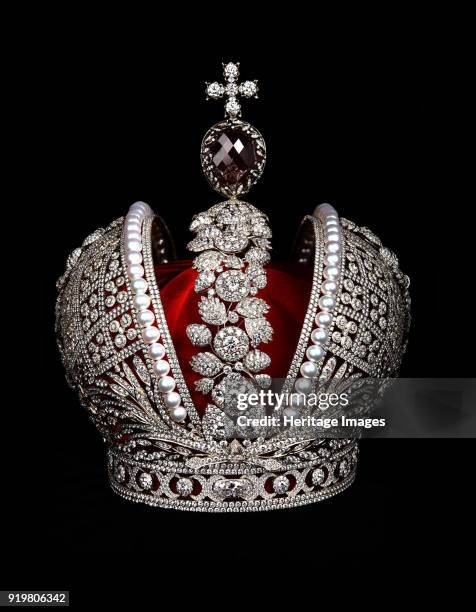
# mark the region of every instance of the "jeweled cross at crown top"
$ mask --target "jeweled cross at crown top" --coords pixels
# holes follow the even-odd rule
[[[230,62],[223,65],[223,70],[226,83],[222,84],[217,82],[206,83],[206,90],[207,98],[219,99],[225,96],[227,100],[225,104],[225,108],[226,114],[233,119],[241,114],[241,106],[238,100],[238,96],[249,98],[253,97],[257,98],[258,87],[257,80],[252,81],[248,81],[238,84],[239,70],[239,63],[234,63]]]

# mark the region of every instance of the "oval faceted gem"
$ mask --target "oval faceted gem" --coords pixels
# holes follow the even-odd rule
[[[257,160],[257,145],[256,140],[251,137],[249,133],[244,132],[241,127],[237,126],[223,129],[210,145],[209,149],[211,154],[212,170],[213,174],[217,177],[221,187],[235,188],[240,184],[244,185],[250,172],[256,164]]]

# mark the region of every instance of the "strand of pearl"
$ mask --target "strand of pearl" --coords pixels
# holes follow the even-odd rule
[[[183,422],[187,415],[187,411],[181,404],[181,395],[175,391],[176,383],[174,379],[170,374],[170,365],[165,358],[166,354],[164,345],[160,341],[160,332],[156,322],[154,312],[150,309],[151,299],[143,265],[142,246],[142,225],[145,218],[155,215],[152,210],[145,202],[136,202],[130,208],[126,216],[124,224],[124,245],[128,276],[133,297],[133,304],[136,311],[137,321],[141,328],[141,336],[148,348],[148,353],[153,363],[154,372],[159,376],[158,387],[162,394],[164,403],[168,409],[170,418],[175,422]]]
[[[303,362],[300,369],[302,377],[297,379],[295,384],[296,392],[307,393],[310,387],[310,379],[316,379],[326,353],[326,347],[329,337],[328,331],[331,326],[340,283],[343,237],[338,215],[335,209],[329,204],[321,204],[315,209],[314,214],[321,222],[323,227],[325,245],[324,268],[323,272],[324,280],[321,286],[319,302],[319,310],[315,318],[316,327],[311,334],[311,343],[306,352],[307,361]]]

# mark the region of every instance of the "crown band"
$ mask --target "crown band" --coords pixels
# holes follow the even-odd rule
[[[351,485],[355,478],[358,455],[357,442],[349,440],[333,440],[331,444],[338,448],[331,448],[328,441],[321,441],[314,451],[314,459],[297,463],[281,470],[265,471],[254,465],[245,466],[241,463],[226,463],[202,468],[198,471],[174,464],[170,461],[141,461],[109,449],[108,454],[108,473],[111,486],[115,492],[125,499],[159,507],[207,512],[227,512],[260,511],[301,506],[333,497]]]

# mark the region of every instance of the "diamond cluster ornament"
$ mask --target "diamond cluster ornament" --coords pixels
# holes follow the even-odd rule
[[[202,295],[198,307],[198,313],[203,323],[191,323],[186,330],[191,343],[198,347],[207,347],[206,351],[194,355],[190,361],[192,369],[203,377],[195,383],[195,388],[206,395],[210,394],[215,403],[230,418],[237,415],[235,394],[239,387],[250,393],[269,388],[272,378],[262,372],[271,364],[270,356],[256,347],[261,343],[267,343],[272,339],[273,329],[266,317],[270,307],[265,300],[255,296],[259,289],[266,285],[267,280],[264,265],[268,262],[271,236],[266,216],[253,206],[243,201],[229,200],[216,205],[192,219],[191,229],[196,236],[189,244],[189,248],[198,253],[192,265],[197,272],[195,291]]]
[[[258,88],[257,81],[248,81],[238,84],[239,70],[239,63],[230,62],[223,65],[223,71],[226,82],[223,84],[216,82],[206,83],[206,92],[207,98],[218,99],[226,97],[225,110],[227,115],[234,118],[241,114],[241,106],[237,98],[240,96],[247,98],[257,98]]]

